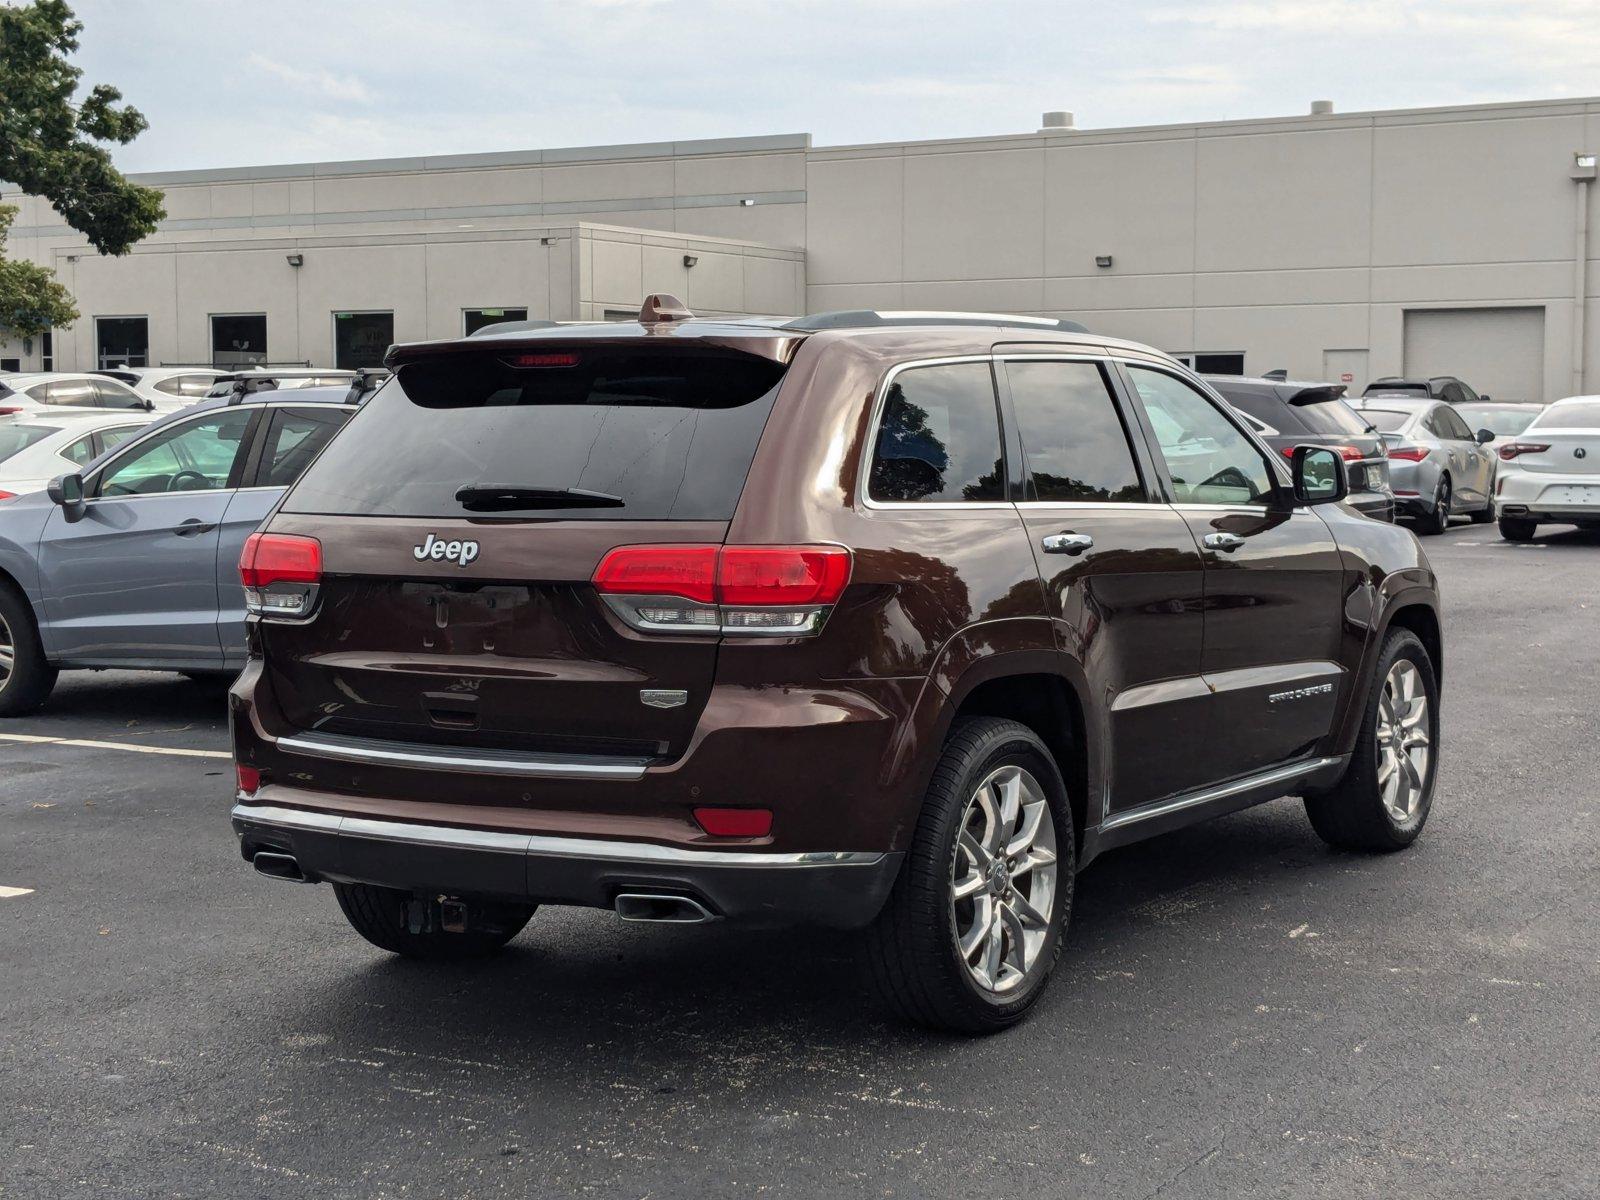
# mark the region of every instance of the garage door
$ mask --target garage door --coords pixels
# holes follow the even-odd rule
[[[1404,313],[1404,373],[1407,377],[1454,376],[1498,400],[1544,400],[1544,308],[1536,307],[1441,310],[1411,310]]]

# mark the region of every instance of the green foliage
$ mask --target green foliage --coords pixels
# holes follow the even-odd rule
[[[152,231],[165,214],[159,191],[130,183],[116,170],[102,142],[127,144],[146,128],[145,118],[132,106],[119,106],[120,92],[106,85],[95,86],[79,106],[72,102],[82,73],[66,57],[77,49],[82,26],[64,0],[38,0],[30,5],[0,6],[0,177],[50,201],[59,213],[103,254],[120,255]]]
[[[152,231],[165,214],[160,191],[132,184],[114,167],[104,143],[127,144],[146,128],[145,118],[135,108],[119,105],[121,93],[107,85],[96,85],[78,105],[73,102],[82,73],[66,57],[77,49],[82,26],[64,0],[41,0],[27,5],[0,5],[0,179],[21,187],[24,192],[44,198],[103,254],[120,255]],[[46,267],[3,258],[4,239],[17,210],[0,206],[0,328],[25,337],[72,323],[79,315],[68,292]]]
[[[30,262],[5,259],[3,253],[6,233],[17,211],[14,206],[0,206],[0,327],[20,337],[38,336],[49,328],[70,326],[80,315],[68,290],[54,279],[54,272]]]

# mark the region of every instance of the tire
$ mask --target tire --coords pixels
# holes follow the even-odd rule
[[[340,907],[352,927],[374,946],[406,957],[427,960],[458,960],[488,957],[500,951],[528,922],[537,906],[508,903],[469,903],[467,930],[453,933],[441,928],[439,905],[431,900],[416,900],[410,892],[370,885],[334,883],[333,887]]]
[[[1475,511],[1468,516],[1473,525],[1484,525],[1494,523],[1497,519],[1497,505],[1492,496],[1482,509]]]
[[[1533,541],[1537,531],[1537,522],[1523,518],[1502,516],[1498,517],[1498,527],[1502,537],[1506,540],[1519,543]]]
[[[1019,1022],[1041,995],[1059,954],[1070,917],[1076,868],[1074,830],[1064,782],[1050,751],[1033,731],[1015,721],[984,717],[959,720],[952,730],[930,782],[911,845],[889,899],[862,942],[866,970],[874,990],[889,1009],[905,1020],[937,1029],[970,1033],[993,1033]],[[1033,833],[1026,850],[1012,850],[983,869],[988,846],[1016,847],[1031,825]],[[957,944],[963,933],[974,939],[970,961]],[[957,879],[975,885],[970,896],[956,899]],[[1008,871],[995,862],[1027,864]],[[1004,814],[1015,800],[1015,817]],[[999,927],[998,937],[982,933]]]
[[[1406,848],[1418,837],[1431,809],[1438,766],[1439,694],[1433,664],[1422,642],[1410,630],[1395,629],[1385,637],[1371,681],[1354,753],[1343,778],[1333,788],[1304,796],[1307,814],[1315,831],[1329,845],[1342,849],[1386,852]],[[1399,732],[1409,744],[1412,733],[1420,730],[1427,741],[1393,760],[1391,776],[1383,747],[1393,735],[1384,726]],[[1397,724],[1416,712],[1415,697],[1420,696],[1427,704],[1414,728]],[[1396,712],[1392,696],[1412,696],[1407,712]],[[1414,758],[1414,749],[1421,748],[1425,759],[1418,770]],[[1402,682],[1408,674],[1416,689],[1408,693]]]
[[[1433,507],[1422,519],[1419,525],[1419,533],[1427,535],[1440,535],[1448,530],[1450,521],[1451,483],[1448,475],[1443,475],[1440,480],[1436,493]]]
[[[49,696],[60,673],[45,657],[31,606],[23,595],[11,586],[0,582],[0,718],[26,715],[39,709]]]

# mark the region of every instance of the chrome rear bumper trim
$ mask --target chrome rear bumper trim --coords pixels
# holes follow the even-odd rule
[[[650,760],[641,758],[609,758],[575,755],[543,755],[512,751],[443,746],[312,732],[278,738],[277,747],[286,752],[339,761],[414,769],[554,779],[593,779],[626,781],[641,779]]]
[[[704,850],[645,843],[510,833],[354,817],[275,806],[237,803],[231,813],[233,819],[251,825],[459,850],[475,850],[531,856],[644,865],[792,868],[877,865],[887,856],[880,851],[778,853],[755,851]]]

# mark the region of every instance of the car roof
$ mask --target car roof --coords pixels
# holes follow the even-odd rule
[[[113,425],[125,423],[146,424],[151,422],[153,413],[142,409],[111,409],[44,405],[11,414],[15,424],[61,424],[65,426],[82,426]]]
[[[884,353],[987,353],[994,345],[1127,350],[1175,364],[1171,357],[1147,345],[1088,332],[1073,322],[995,314],[918,312],[906,313],[872,313],[862,324],[853,323],[859,313],[819,314],[809,318],[686,319],[645,323],[637,321],[597,322],[501,332],[479,331],[472,336],[391,345],[384,362],[391,369],[425,357],[568,342],[627,345],[689,340],[787,362],[801,342],[815,338],[825,343],[848,342]]]
[[[30,372],[10,374],[3,377],[3,382],[9,387],[30,386],[39,382],[54,380],[97,380],[104,377],[93,373],[85,372]]]

